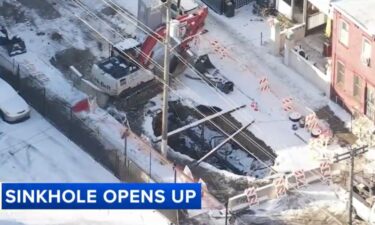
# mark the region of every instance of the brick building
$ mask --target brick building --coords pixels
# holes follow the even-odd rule
[[[370,118],[375,121],[375,12],[375,0],[338,0],[333,3],[333,19],[332,42],[333,46],[332,51],[332,71],[331,94],[331,98],[350,111],[367,115]]]

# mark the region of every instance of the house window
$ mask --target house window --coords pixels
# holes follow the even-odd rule
[[[353,97],[358,100],[362,99],[361,98],[362,82],[359,76],[354,75],[353,78]]]
[[[345,67],[343,63],[338,61],[337,64],[336,80],[336,84],[341,87],[345,86],[344,85],[345,79]]]
[[[290,7],[291,5],[291,0],[282,0],[289,5]]]
[[[349,40],[349,24],[343,20],[340,21],[339,38],[340,42],[346,46],[348,46]]]
[[[366,38],[363,38],[362,47],[361,59],[364,64],[368,66],[370,66],[371,54],[372,52],[371,45],[370,41]]]

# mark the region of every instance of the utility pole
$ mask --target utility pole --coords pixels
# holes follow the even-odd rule
[[[164,41],[164,74],[163,95],[163,100],[162,121],[162,135],[161,152],[163,156],[167,156],[168,142],[167,144],[168,136],[168,103],[169,95],[168,91],[169,85],[169,63],[170,53],[169,49],[170,35],[170,23],[171,19],[170,0],[165,0],[166,16],[166,29]]]
[[[229,200],[228,198],[225,204],[225,225],[227,225],[228,221],[228,204]]]
[[[353,149],[349,148],[350,152],[350,170],[349,175],[350,179],[349,186],[349,215],[348,222],[349,220],[349,225],[352,225],[353,223],[352,213],[353,211],[353,203],[352,205],[353,198],[353,194],[354,176],[354,161],[355,157]]]
[[[129,135],[129,125],[127,128],[126,126],[121,135],[121,137],[124,141],[124,159],[125,157],[124,163],[126,171],[125,174],[125,180],[128,179],[127,181],[131,180],[130,179],[129,172],[129,166],[128,152],[128,147],[127,138]],[[124,125],[124,122],[123,123]]]
[[[348,185],[350,186],[348,188],[349,192],[349,209],[348,220],[348,224],[351,225],[353,224],[352,211],[353,213],[353,203],[352,205],[353,197],[354,175],[354,169],[355,157],[362,154],[366,153],[368,151],[367,146],[363,146],[358,148],[352,149],[350,146],[348,152],[340,154],[336,154],[334,163],[336,163],[345,160],[350,159],[350,163],[349,176],[350,180]]]

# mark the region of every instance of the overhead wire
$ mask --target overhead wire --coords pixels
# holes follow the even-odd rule
[[[80,20],[89,27],[93,30],[106,41],[111,44],[113,45],[115,43],[113,43],[108,39],[106,38],[99,32],[93,27],[84,20],[81,17],[77,16],[79,20]],[[135,60],[133,62],[142,68],[146,70],[148,69],[144,67]],[[168,88],[175,94],[178,96],[172,88],[171,88],[168,83]],[[263,163],[272,170],[274,170],[273,168],[269,166],[265,163],[262,161],[258,159],[259,161]],[[216,128],[218,128],[225,134],[228,136],[228,134],[219,127]],[[133,58],[128,56],[126,53],[122,51],[122,53],[126,55],[131,59]],[[324,210],[320,209],[321,210],[325,213],[327,214]],[[332,215],[328,214],[329,217],[332,217]],[[159,81],[163,83],[163,81],[159,79]],[[294,189],[298,190],[297,188]],[[211,121],[210,121],[211,123],[213,122]],[[77,0],[72,0],[75,1]],[[253,155],[252,152],[251,154]],[[154,76],[156,77],[158,76]],[[215,126],[217,126],[216,124]],[[244,149],[246,149],[245,147]]]
[[[237,142],[235,141],[237,140],[233,140],[238,144],[242,147],[242,148],[253,156],[256,156],[241,144]],[[257,145],[261,148],[257,150],[263,151],[262,152],[267,154],[268,152],[264,148],[262,149],[261,150],[262,146],[258,145],[254,140],[255,145]],[[209,121],[213,124],[218,128],[219,128],[219,126],[215,124],[211,121]],[[274,160],[277,158],[275,157],[271,157],[269,158]],[[260,161],[261,162],[263,161],[258,159],[260,158],[256,157],[256,159]],[[169,85],[168,87],[174,92],[174,91]],[[270,167],[272,171],[273,170],[275,172],[273,168]],[[220,128],[219,130],[223,131],[222,132],[224,131]],[[224,134],[228,135],[225,131]],[[253,141],[251,138],[249,141]],[[265,165],[269,166],[266,164],[265,164]],[[146,69],[148,68],[143,68]],[[96,14],[95,16],[97,16]],[[179,97],[181,97],[180,95]]]
[[[107,38],[102,35],[104,34],[102,34],[86,21],[80,17],[77,17],[84,23],[98,34],[105,40],[109,43],[113,45],[116,44],[112,42]],[[238,145],[255,158],[261,162],[264,162],[258,158],[255,154],[251,152],[239,142],[237,140],[233,139],[233,141],[237,143]],[[122,50],[122,54],[126,55],[128,57],[141,68],[146,70],[148,69],[135,60],[129,55],[123,51]],[[218,129],[226,135],[228,136],[231,135],[226,132],[218,125],[212,121],[208,121],[212,124]],[[172,88],[168,85],[168,87],[172,92],[173,93],[182,99],[184,98],[180,95]],[[195,107],[193,107],[194,110],[198,112],[201,116],[205,117],[206,115],[199,110]],[[154,77],[159,81],[164,84],[163,80],[157,76]],[[98,17],[93,13],[88,9],[85,10],[89,10],[91,14],[94,14],[94,16],[98,18],[96,19],[102,19]],[[112,29],[116,32],[118,32],[110,26],[108,26]],[[193,92],[194,92],[191,88],[187,87],[188,88]],[[235,127],[231,127],[235,129],[237,128]],[[266,155],[269,152],[265,152]],[[77,2],[77,0],[72,1]],[[268,164],[264,164],[267,165],[268,167]]]
[[[272,160],[276,160],[276,157],[275,157],[271,154],[263,147],[256,142],[253,138],[248,136],[246,132],[240,132],[239,135],[241,135],[258,148],[262,153],[266,155]],[[195,69],[195,67],[188,62],[177,52],[175,52],[175,56],[176,54],[180,60],[194,72],[201,77],[202,77],[205,76]],[[151,30],[151,29],[132,15],[124,10],[119,6],[115,4],[112,0],[108,0],[109,1],[113,4],[115,5],[121,10],[138,23],[142,25],[142,27],[145,27]],[[215,94],[223,94],[212,84],[208,84],[209,88],[213,90]],[[222,119],[226,121],[228,125],[229,125],[236,130],[236,126],[224,116],[220,116]],[[145,29],[139,28],[148,34],[149,35],[158,35],[153,31],[146,31]],[[123,18],[127,19],[129,22],[130,20],[123,16]],[[106,2],[107,0],[102,0],[100,1]],[[183,86],[187,87],[185,85],[180,81],[183,85]],[[165,44],[164,43],[160,41],[161,44]],[[190,88],[188,87],[190,90],[195,91]],[[229,97],[225,96],[223,96],[227,98]],[[163,66],[158,65],[161,67]],[[178,78],[175,79],[178,80]]]
[[[276,172],[275,170],[266,163],[261,160],[257,157],[245,147],[234,139],[234,141],[238,144],[246,151],[251,155],[257,159],[257,160],[265,165],[271,169],[271,171]],[[260,151],[266,154],[269,152],[263,148],[257,143],[251,139],[247,139],[251,142],[253,142],[254,145],[258,145]],[[214,122],[212,121],[209,122],[211,123],[226,135],[228,136],[230,134],[228,134],[224,131],[216,124],[212,123]],[[270,159],[274,160],[277,158],[272,156],[271,155]],[[175,93],[175,91],[169,86],[168,86],[173,93]],[[200,112],[198,112],[202,114],[202,116],[206,116]],[[315,173],[315,175],[320,175],[316,173]],[[163,66],[158,65],[161,67]],[[148,68],[143,68],[146,69]],[[188,88],[191,90],[189,87]],[[97,16],[96,14],[95,16]],[[113,42],[112,44],[114,44]],[[181,97],[180,95],[179,97]],[[234,128],[233,126],[232,128]]]
[[[235,108],[240,104],[235,102],[230,98],[222,93],[216,86],[216,85],[211,82],[204,79],[204,75],[197,70],[188,62],[176,51],[172,52],[179,58],[184,65],[188,67],[199,76],[201,77],[203,81],[207,84],[209,89],[215,94],[219,95],[224,101],[229,102],[230,107]],[[137,22],[143,26],[138,28],[149,35],[154,37],[159,35],[153,31],[148,31],[143,28],[144,27],[148,28],[148,30],[152,30],[151,29],[132,15],[127,12],[117,5],[111,0],[108,0],[119,8],[117,9],[112,8],[130,22],[132,22],[138,26]],[[258,148],[261,148],[261,152],[268,157],[273,160],[276,158],[272,155],[269,151],[265,149],[254,140],[245,133],[245,131],[241,131],[238,135],[243,137]],[[235,130],[238,128],[229,120],[224,116],[218,116],[221,118],[232,128]],[[179,82],[180,84],[194,93],[196,92],[186,85],[179,79],[175,76],[174,80]],[[248,114],[242,113],[242,119],[247,120]],[[162,71],[163,67],[156,62],[154,62]],[[131,20],[123,15],[129,15],[134,21]],[[165,44],[158,39],[155,39],[161,44]],[[114,7],[108,3],[106,4],[110,7]],[[102,0],[100,1],[107,2],[107,0]],[[143,54],[142,51],[138,53]],[[125,14],[121,14],[122,11]],[[150,60],[154,61],[152,58]]]

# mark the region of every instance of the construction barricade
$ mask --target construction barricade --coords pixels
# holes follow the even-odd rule
[[[274,185],[276,190],[276,194],[277,198],[280,198],[286,195],[286,190],[287,192],[286,186],[286,182],[284,177],[280,177],[280,178],[275,179],[273,182]]]
[[[256,188],[252,187],[247,189],[243,192],[246,194],[247,200],[250,206],[258,205],[259,203],[258,197],[257,195]]]
[[[300,188],[306,185],[306,180],[305,171],[301,169],[302,170],[298,170],[294,172],[294,174],[296,181],[297,188]]]

